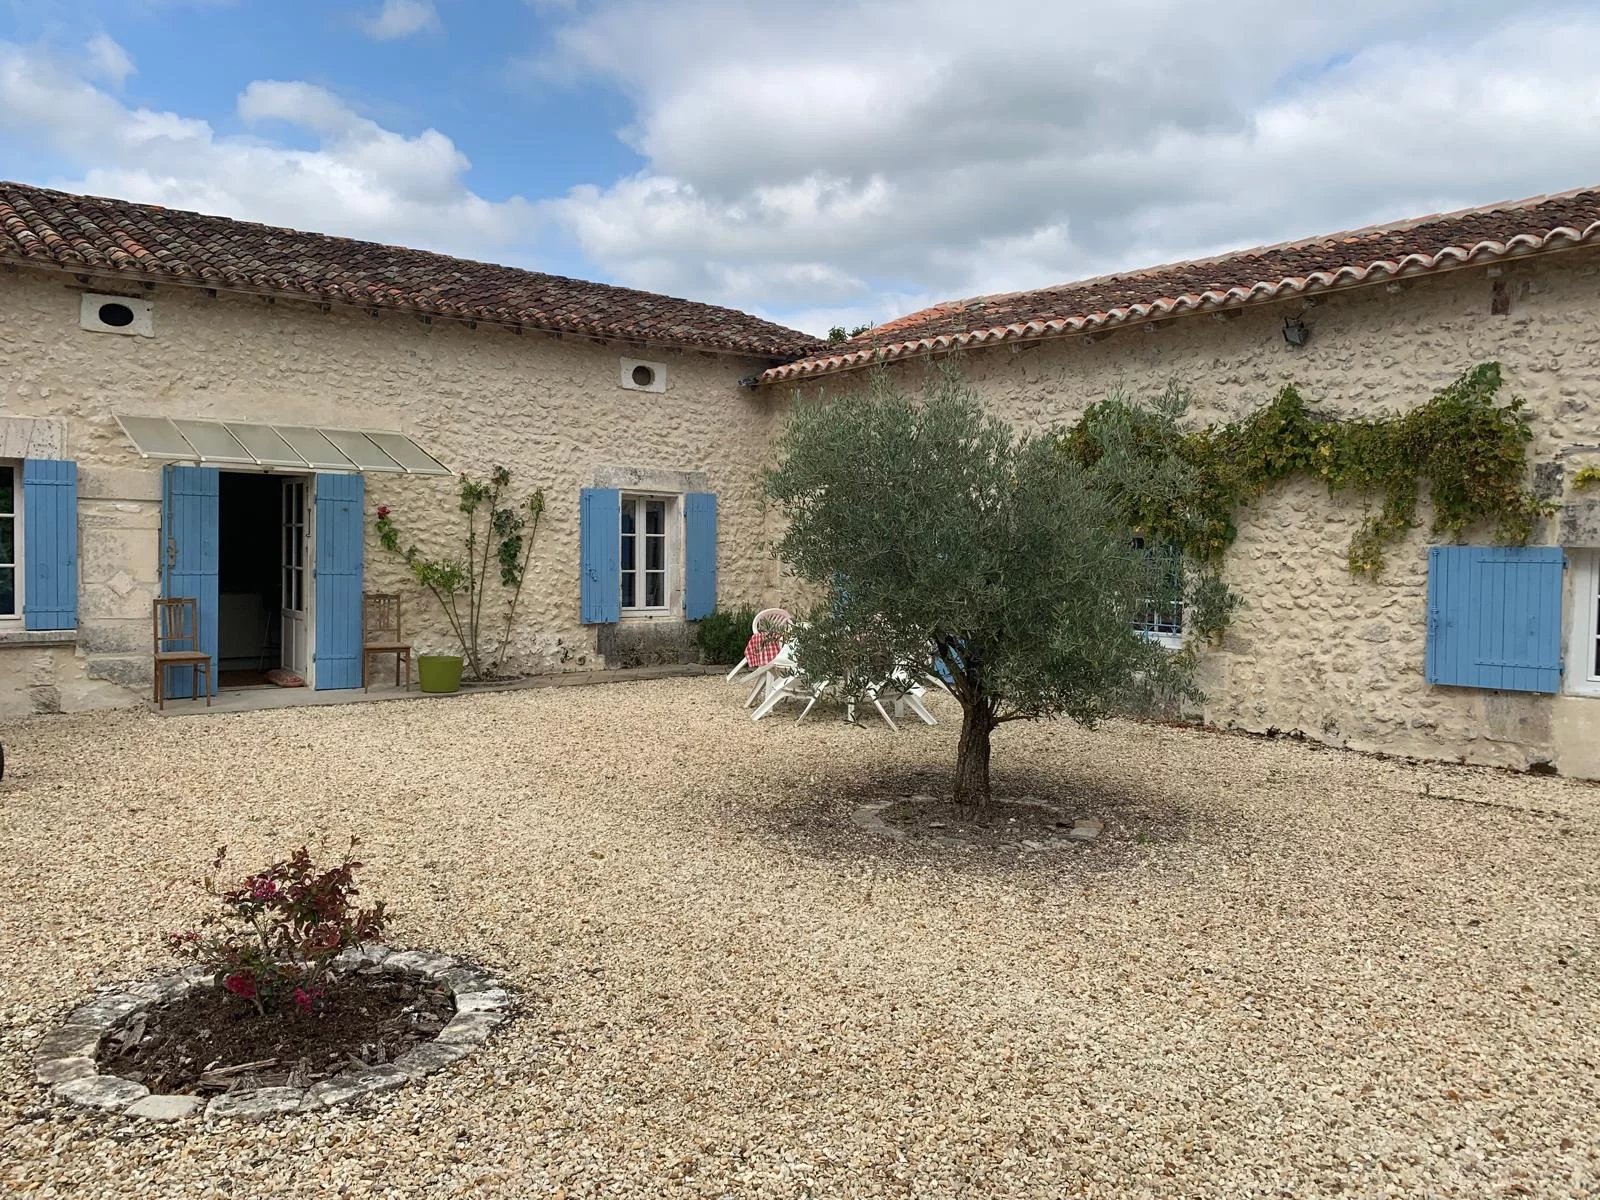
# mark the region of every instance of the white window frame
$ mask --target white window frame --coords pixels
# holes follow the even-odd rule
[[[1596,670],[1597,645],[1600,641],[1600,549],[1576,549],[1568,551],[1570,590],[1568,601],[1568,638],[1563,659],[1563,690],[1566,694],[1600,697],[1600,671]]]
[[[624,515],[632,505],[635,527],[633,564],[624,561],[625,546],[619,517],[619,601],[621,616],[625,618],[655,618],[672,614],[681,608],[681,571],[683,508],[681,495],[649,492],[622,492],[620,502]],[[632,571],[635,581],[635,600],[641,600],[645,594],[643,566],[646,540],[644,519],[645,505],[649,502],[663,503],[663,604],[653,606],[637,603],[628,607],[622,589],[622,577]]]
[[[1135,620],[1134,627],[1146,640],[1153,641],[1169,649],[1176,650],[1183,648],[1187,621],[1187,606],[1180,601],[1177,605],[1178,613],[1178,627],[1175,632],[1157,627],[1157,623]],[[1151,600],[1143,602],[1148,606],[1147,611],[1154,610],[1159,602]],[[1137,549],[1143,549],[1144,538],[1138,536],[1135,540]]]
[[[15,613],[9,614],[0,613],[0,629],[23,622],[25,611],[25,570],[23,494],[23,463],[18,460],[0,460],[0,469],[11,470],[13,479],[12,498],[13,513],[0,516],[0,520],[9,519],[13,522],[13,552],[14,600]]]

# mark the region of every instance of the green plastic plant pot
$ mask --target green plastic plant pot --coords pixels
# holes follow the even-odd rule
[[[464,664],[462,656],[444,655],[419,655],[417,661],[419,687],[422,692],[433,693],[452,693],[459,690]]]

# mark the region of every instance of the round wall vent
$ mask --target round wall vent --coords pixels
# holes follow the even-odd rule
[[[124,296],[86,293],[81,296],[79,318],[80,328],[90,332],[148,337],[154,336],[152,315],[153,305],[149,300]]]
[[[667,370],[664,363],[636,360],[623,358],[620,363],[619,383],[624,389],[657,393],[665,392],[667,384]]]

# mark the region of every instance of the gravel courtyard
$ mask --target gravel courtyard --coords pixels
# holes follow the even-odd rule
[[[1600,792],[1572,781],[1386,761],[1303,745],[1136,724],[1006,726],[996,740],[997,793],[1062,798],[1106,824],[1098,842],[1039,851],[974,851],[882,841],[851,823],[867,785],[930,792],[951,763],[956,730],[748,720],[740,690],[708,678],[180,719],[138,713],[40,719],[0,729],[9,759],[0,810],[0,1188],[38,1196],[968,1197],[1576,1196],[1600,1193]],[[518,1018],[460,1065],[359,1108],[277,1122],[158,1125],[52,1109],[31,1077],[32,1050],[51,1023],[94,986],[149,974],[168,962],[159,937],[205,911],[197,883],[218,843],[244,868],[307,840],[338,850],[352,833],[362,838],[367,895],[391,901],[394,944],[446,949],[494,967],[522,991]]]

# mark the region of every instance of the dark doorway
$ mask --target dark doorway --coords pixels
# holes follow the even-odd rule
[[[282,666],[303,669],[286,660],[285,632],[298,610],[303,616],[304,598],[299,595],[302,571],[285,570],[304,541],[304,480],[299,477],[222,472],[219,484],[218,639],[218,685],[224,688],[272,686],[265,672]]]

